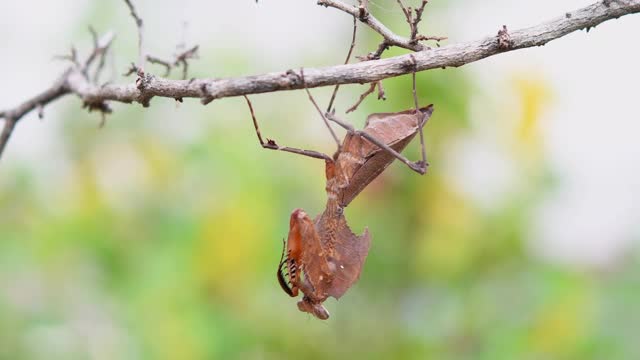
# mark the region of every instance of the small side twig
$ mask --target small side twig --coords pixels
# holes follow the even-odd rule
[[[130,14],[133,18],[136,24],[138,33],[138,37],[139,57],[137,65],[140,68],[144,68],[144,62],[146,58],[144,47],[144,27],[142,18],[138,14],[131,0],[124,0],[130,10]]]
[[[166,77],[170,75],[172,69],[176,67],[182,67],[182,79],[186,79],[188,74],[188,69],[189,63],[187,62],[191,59],[197,59],[199,46],[197,45],[192,47],[177,54],[173,60],[168,60],[162,59],[158,57],[147,55],[146,60],[151,63],[160,65],[165,67],[165,72],[164,76]]]
[[[145,52],[144,43],[144,24],[142,19],[137,12],[136,9],[131,0],[124,0],[128,7],[137,27],[139,43],[139,58],[137,63],[135,72],[144,71],[144,66],[145,62],[162,65],[166,68],[165,76],[169,76],[172,68],[182,66],[183,70],[183,79],[187,79],[188,69],[188,60],[191,59],[197,58],[198,45],[177,54],[173,60],[165,60],[155,56],[149,55]],[[133,74],[132,68],[130,68],[126,75]]]
[[[415,22],[411,32],[412,34],[415,27],[415,35],[410,38],[405,38],[394,33],[370,13],[366,9],[366,5],[364,8],[362,1],[359,6],[355,6],[349,5],[339,0],[318,0],[317,4],[326,7],[331,7],[337,9],[357,18],[383,37],[386,47],[395,46],[414,51],[420,51],[429,49],[429,47],[420,43],[421,40],[417,31],[417,25],[421,20],[423,10],[426,5],[427,1],[423,0],[420,9],[420,14],[415,18],[411,17],[410,26]],[[402,4],[403,12],[408,9]],[[446,38],[438,37],[441,41]],[[405,16],[412,16],[408,14],[405,12]]]
[[[146,57],[146,61],[153,64],[161,65],[162,66],[166,68],[164,76],[166,77],[170,75],[171,70],[173,66],[173,63],[159,58],[151,55],[147,55]],[[131,68],[129,68],[129,71],[131,71]],[[132,73],[128,73],[129,75]]]
[[[80,63],[78,61],[77,49],[72,45],[70,49],[70,53],[67,55],[59,55],[53,56],[53,59],[57,60],[61,60],[70,61],[75,66],[79,68],[80,67]]]
[[[428,0],[422,0],[421,4],[419,8],[415,9],[415,16],[413,16],[411,7],[405,7],[401,0],[397,0],[397,1],[401,8],[406,18],[407,23],[409,24],[410,30],[410,38],[414,43],[417,42],[418,29],[418,25],[422,19],[422,16],[424,9],[428,2]]]
[[[91,53],[85,61],[83,68],[83,73],[87,74],[92,63],[98,58],[99,60],[94,72],[93,77],[93,82],[96,83],[98,82],[100,74],[104,67],[106,60],[106,56],[112,42],[114,38],[114,33],[110,31],[103,36],[98,38],[98,35],[94,28],[90,26],[89,31],[92,37],[93,41],[93,49]]]
[[[123,73],[123,76],[127,77],[133,74],[137,74],[140,70],[136,64],[132,62],[125,73]]]
[[[410,41],[414,44],[416,44],[420,41],[436,41],[436,44],[439,46],[440,41],[446,40],[448,37],[438,36],[427,36],[419,34],[418,26],[422,20],[422,16],[426,5],[428,4],[428,0],[423,0],[418,8],[414,9],[410,7],[406,7],[401,0],[396,0],[403,12],[405,16],[407,22],[410,28]]]
[[[349,5],[339,0],[318,0],[318,5],[335,8],[357,18],[379,34],[384,38],[388,46],[396,46],[415,51],[419,51],[427,49],[427,47],[419,43],[414,43],[409,39],[398,35],[394,33],[368,11],[364,12],[367,16],[360,16],[363,14],[362,7]]]
[[[65,85],[66,77],[70,70],[68,70],[51,86],[47,89],[34,97],[26,101],[12,109],[0,112],[0,117],[4,118],[4,126],[1,134],[0,135],[0,157],[1,157],[12,134],[19,120],[26,114],[37,108],[40,113],[45,105],[70,92],[68,88]]]
[[[175,64],[182,64],[183,70],[182,78],[186,80],[188,73],[188,67],[189,65],[188,60],[191,59],[197,59],[198,57],[198,53],[199,46],[197,45],[177,55],[176,59]]]
[[[381,56],[384,51],[388,50],[390,45],[385,41],[387,40],[383,40],[375,51],[371,52],[364,56],[357,56],[357,58],[361,61],[380,60]]]
[[[98,53],[104,53],[110,46],[113,40],[114,36],[113,32],[108,32],[94,42],[94,49],[87,59],[81,64],[77,57],[77,51],[73,48],[71,56],[74,64],[62,73],[56,81],[49,87],[32,98],[11,109],[0,112],[0,117],[4,118],[5,123],[0,138],[0,158],[6,146],[18,122],[29,112],[36,110],[39,118],[44,117],[44,107],[51,102],[62,96],[72,92],[69,82],[70,77],[75,74],[77,78],[85,82],[82,88],[89,89],[92,85],[85,75],[88,68],[96,58]],[[93,101],[107,107],[106,99],[98,98]]]

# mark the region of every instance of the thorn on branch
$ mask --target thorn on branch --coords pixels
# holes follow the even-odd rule
[[[498,44],[499,49],[503,50],[507,50],[511,48],[512,46],[512,41],[506,25],[503,25],[502,29],[498,32],[497,38]]]
[[[37,114],[39,119],[42,120],[44,117],[44,108],[43,104],[38,104],[37,107]]]

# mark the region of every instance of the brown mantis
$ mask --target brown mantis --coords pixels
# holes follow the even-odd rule
[[[322,304],[330,296],[338,299],[358,280],[370,246],[370,235],[367,229],[359,237],[351,231],[344,216],[344,208],[374,179],[397,158],[415,172],[425,174],[427,165],[422,128],[433,112],[433,105],[419,108],[415,88],[415,72],[413,77],[415,109],[392,113],[378,113],[369,115],[363,130],[357,130],[337,117],[333,111],[323,115],[309,91],[305,88],[310,99],[322,117],[338,145],[338,149],[332,157],[316,151],[280,146],[273,140],[263,141],[251,102],[246,97],[258,139],[263,148],[294,153],[325,160],[327,203],[324,212],[312,220],[303,209],[296,209],[291,214],[289,231],[277,272],[278,281],[285,292],[295,298],[301,290],[304,296],[298,303],[299,310],[310,313],[320,319],[327,319],[329,314]],[[412,162],[400,153],[418,133],[420,134],[422,155],[421,161]],[[340,144],[328,121],[334,122],[348,131],[344,139]],[[301,77],[304,84],[304,73]]]

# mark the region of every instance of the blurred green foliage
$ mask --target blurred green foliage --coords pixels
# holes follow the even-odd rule
[[[324,208],[323,162],[259,149],[245,105],[238,98],[221,101],[204,108],[189,102],[177,108],[166,99],[156,99],[150,109],[119,105],[103,131],[96,131],[97,119],[79,112],[77,103],[69,104],[61,131],[66,155],[53,182],[37,178],[32,168],[4,169],[0,197],[0,359],[314,359],[337,358],[390,359],[640,359],[635,335],[640,329],[637,283],[640,265],[629,260],[610,273],[591,273],[545,263],[531,256],[527,248],[532,212],[553,185],[536,132],[544,90],[534,79],[518,79],[514,88],[522,109],[511,137],[503,144],[516,161],[520,181],[512,193],[496,200],[490,209],[479,206],[452,183],[443,170],[449,142],[473,131],[469,111],[472,85],[464,70],[449,69],[418,74],[420,102],[436,104],[436,114],[425,129],[431,168],[423,178],[395,163],[350,206],[346,213],[355,233],[368,226],[373,236],[372,248],[360,280],[340,302],[327,301],[332,317],[324,323],[299,312],[277,284],[275,273],[291,210],[301,206],[314,215]],[[317,137],[323,127],[302,93],[253,97],[264,133],[283,144],[331,151],[329,136]],[[400,110],[412,106],[410,76],[384,81],[388,101],[369,100],[349,119],[360,127],[367,112]],[[347,87],[341,92],[342,106],[355,99],[361,87]],[[362,34],[359,50],[375,48],[378,38]],[[326,89],[313,91],[323,104],[329,94]],[[415,143],[406,152],[411,159],[419,156]],[[330,63],[343,55],[327,54]]]

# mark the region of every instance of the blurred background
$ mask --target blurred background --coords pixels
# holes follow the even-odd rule
[[[326,302],[332,317],[324,323],[298,311],[294,302],[278,286],[275,275],[290,212],[298,206],[315,215],[324,208],[324,164],[317,160],[260,149],[243,99],[219,99],[205,107],[192,98],[180,104],[167,99],[153,99],[151,107],[117,104],[101,130],[99,114],[84,112],[78,99],[69,96],[45,108],[42,122],[33,113],[21,120],[0,165],[0,359],[225,359],[352,358],[375,359],[639,359],[640,302],[640,162],[638,96],[640,49],[635,41],[640,30],[640,15],[604,23],[588,33],[580,31],[542,47],[500,55],[460,68],[418,73],[420,103],[435,103],[436,112],[425,130],[431,168],[421,177],[396,162],[348,207],[346,214],[355,233],[368,227],[374,239],[360,281],[339,301]],[[200,45],[200,59],[191,63],[190,77],[226,77],[342,63],[351,39],[352,19],[337,10],[318,7],[313,0],[135,1],[145,24],[147,47],[155,56],[170,57],[178,44]],[[0,109],[13,106],[49,85],[68,64],[50,59],[75,45],[82,56],[91,49],[90,24],[103,33],[112,29],[117,35],[103,80],[124,83],[135,80],[121,75],[137,56],[137,34],[123,1],[27,0],[0,2],[0,78]],[[504,23],[511,29],[529,26],[590,4],[593,0],[519,2],[506,0],[433,1],[427,7],[420,32],[450,37],[443,45],[495,35]],[[302,91],[251,96],[264,135],[286,145],[333,152],[332,141]],[[347,119],[360,128],[369,112],[403,110],[412,106],[410,75],[384,81],[386,102],[370,97]],[[395,0],[370,0],[370,10],[400,35],[409,33]],[[366,27],[359,27],[356,56],[374,50],[381,39]],[[343,86],[336,101],[339,113],[351,106],[366,86]],[[313,89],[317,102],[327,104],[330,89]],[[405,153],[416,160],[420,151],[414,143]],[[149,70],[161,75],[165,69],[148,65]],[[393,48],[385,56],[405,53]]]

